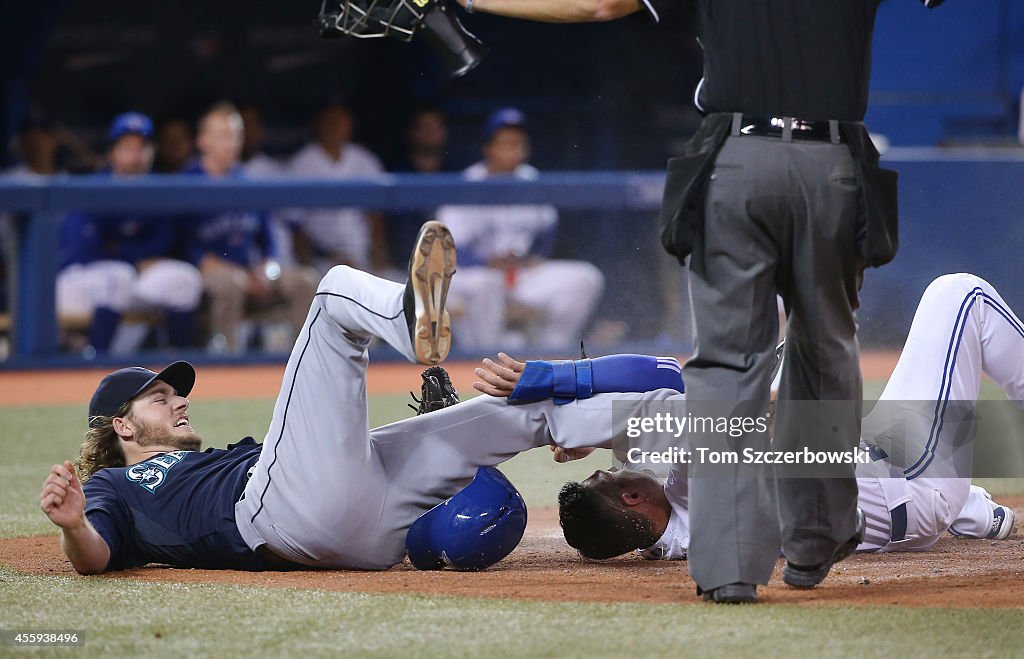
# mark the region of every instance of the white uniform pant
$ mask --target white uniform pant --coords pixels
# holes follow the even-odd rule
[[[937,278],[926,290],[919,305],[899,361],[881,396],[880,401],[974,401],[978,398],[983,371],[1005,391],[1008,398],[1019,406],[1024,398],[1024,326],[993,287],[980,277],[968,274],[952,274]],[[923,550],[931,546],[952,526],[957,533],[973,537],[985,537],[992,527],[992,506],[981,487],[971,486],[968,478],[938,478],[930,475],[927,460],[912,460],[913,464],[904,472],[907,477],[905,495],[899,499],[893,495],[902,480],[861,476],[867,469],[858,469],[859,503],[867,518],[867,535],[859,550]],[[892,510],[906,502],[907,527],[905,540],[891,543]],[[949,433],[939,433],[935,441],[949,441]],[[863,424],[870,426],[870,413]]]
[[[460,267],[452,283],[449,298],[455,317],[455,340],[460,350],[485,350],[508,346],[506,335],[508,305],[515,303],[536,314],[536,319],[528,329],[530,348],[561,350],[577,345],[582,337],[583,329],[604,289],[604,277],[598,268],[585,261],[563,260],[548,260],[518,268],[511,272],[483,266]]]
[[[495,465],[529,448],[554,444],[565,447],[604,446],[625,436],[625,409],[642,415],[646,403],[677,396],[673,391],[601,396],[559,407],[549,401],[527,405],[509,405],[506,400],[482,396],[449,408],[369,430],[366,387],[367,343],[378,336],[412,361],[413,352],[402,307],[404,286],[340,265],[325,275],[289,360],[262,453],[235,511],[240,534],[252,550],[265,544],[277,555],[300,564],[330,568],[385,569],[403,560],[406,530],[420,514],[458,491],[472,479],[478,467]]]
[[[163,258],[140,272],[131,264],[121,261],[106,260],[85,264],[73,264],[61,270],[57,277],[56,294],[58,316],[90,316],[96,307],[106,307],[121,313],[137,307],[164,308],[176,311],[193,311],[198,307],[202,291],[202,281],[198,270],[189,263]]]

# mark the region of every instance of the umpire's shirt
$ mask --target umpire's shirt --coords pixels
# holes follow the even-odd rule
[[[649,15],[657,22],[661,14],[682,5],[694,15],[704,56],[704,74],[694,94],[694,104],[708,119],[688,146],[686,156],[704,155],[711,161],[729,133],[727,114],[736,112],[769,117],[792,117],[815,121],[839,120],[843,141],[849,143],[866,196],[861,221],[863,227],[859,247],[867,265],[880,266],[893,258],[896,250],[896,203],[895,176],[874,170],[879,158],[861,122],[867,110],[872,32],[878,0],[640,0]],[[703,213],[702,193],[711,165],[693,163],[674,179],[670,170],[663,210],[664,247],[682,261],[690,251],[694,224]],[[928,8],[936,7],[945,0],[919,0]],[[830,55],[824,58],[815,54],[824,52]]]
[[[777,340],[776,290],[785,298],[790,320],[780,397],[783,401],[830,401],[829,406],[779,405],[773,449],[844,451],[855,449],[860,433],[861,386],[855,313],[862,268],[887,263],[896,253],[896,174],[878,167],[878,155],[862,122],[867,106],[872,31],[879,0],[641,0],[652,17],[680,3],[693,13],[704,54],[704,75],[694,98],[705,119],[682,156],[669,162],[662,212],[662,242],[669,252],[689,261],[695,349],[683,372],[694,416],[763,416]],[[857,489],[853,467],[768,474],[727,464],[715,468],[695,463],[689,469],[690,527],[689,572],[705,591],[734,583],[767,584],[775,567],[780,539],[787,560],[802,567],[823,564],[855,533]],[[687,438],[691,449],[768,449],[767,433],[745,432],[740,438],[695,432]]]

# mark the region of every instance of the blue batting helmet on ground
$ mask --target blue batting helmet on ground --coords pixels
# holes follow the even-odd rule
[[[407,533],[406,546],[410,560],[419,570],[437,570],[447,566],[457,570],[473,571],[485,569],[508,555],[522,539],[527,521],[526,507],[521,495],[502,473],[493,467],[482,467],[469,485],[450,498],[424,513],[414,522]]]

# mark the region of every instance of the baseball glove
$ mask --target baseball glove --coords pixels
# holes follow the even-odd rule
[[[445,408],[456,404],[460,402],[457,392],[454,387],[446,370],[440,366],[432,366],[421,373],[422,380],[421,395],[418,399],[411,391],[410,394],[417,405],[408,404],[410,408],[416,411],[418,415],[424,414]]]

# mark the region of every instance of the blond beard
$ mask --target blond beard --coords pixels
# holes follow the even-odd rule
[[[138,426],[135,439],[137,445],[141,448],[153,446],[165,446],[184,451],[197,451],[201,449],[202,441],[201,437],[192,432],[184,436],[175,435],[163,429],[157,429],[138,419],[133,419],[134,423]]]

